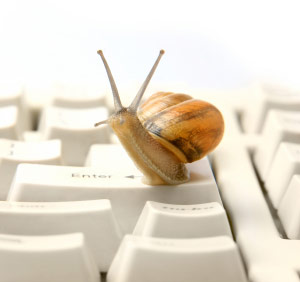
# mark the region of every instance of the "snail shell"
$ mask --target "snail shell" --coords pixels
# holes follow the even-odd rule
[[[183,163],[190,163],[202,158],[212,151],[217,146],[221,140],[224,132],[224,123],[222,115],[218,109],[210,103],[203,101],[194,99],[190,96],[186,94],[167,92],[159,92],[154,94],[146,101],[142,104],[138,112],[138,116],[144,126],[151,134],[155,138],[164,146],[174,153]]]

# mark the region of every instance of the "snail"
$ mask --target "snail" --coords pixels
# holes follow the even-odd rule
[[[106,120],[96,123],[95,126],[102,124],[109,124],[117,136],[127,152],[137,167],[143,174],[143,183],[151,185],[158,185],[165,184],[176,185],[189,181],[189,173],[184,163],[191,163],[204,157],[218,145],[222,138],[224,130],[224,123],[222,115],[218,109],[210,103],[203,101],[194,99],[190,96],[185,94],[179,94],[168,92],[159,92],[154,94],[140,106],[143,95],[164,52],[162,49],[153,66],[143,84],[129,107],[123,107],[118,92],[113,76],[102,51],[99,49],[98,53],[101,57],[107,73],[113,93],[115,113]]]

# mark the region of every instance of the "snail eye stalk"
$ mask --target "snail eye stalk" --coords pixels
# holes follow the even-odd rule
[[[140,89],[135,97],[133,101],[129,107],[132,110],[130,111],[136,112],[143,96],[146,89],[157,67],[161,58],[164,53],[164,50],[160,50],[160,52],[153,66],[145,80]]]
[[[114,101],[115,111],[117,112],[124,108],[123,107],[120,98],[117,88],[116,84],[112,75],[111,71],[105,58],[102,50],[98,50],[97,52],[100,56],[101,57],[107,73],[110,83],[113,95]]]

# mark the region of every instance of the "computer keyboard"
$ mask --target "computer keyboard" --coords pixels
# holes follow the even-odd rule
[[[286,87],[262,83],[239,90],[214,92],[191,90],[192,97],[212,102],[221,110],[225,121],[225,134],[221,143],[213,153],[197,162],[187,165],[191,178],[189,182],[178,185],[150,186],[142,183],[142,174],[134,165],[108,126],[93,127],[95,122],[106,119],[111,109],[111,103],[100,93],[87,92],[85,88],[77,89],[75,97],[70,87],[60,88],[45,103],[33,108],[34,101],[26,100],[30,93],[14,90],[0,90],[0,178],[0,282],[161,282],[300,282],[300,92]]]

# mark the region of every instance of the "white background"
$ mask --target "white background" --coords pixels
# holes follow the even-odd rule
[[[46,85],[53,82],[109,85],[99,57],[96,53],[97,49],[103,49],[119,87],[142,82],[161,48],[165,49],[166,53],[153,79],[153,83],[181,83],[197,88],[233,88],[248,84],[258,79],[281,81],[294,85],[300,86],[300,2],[291,0],[277,1],[254,1],[230,0],[226,1],[160,0],[143,1],[131,0],[122,1],[114,0],[101,1],[91,0],[80,1],[60,0],[8,0],[0,0],[0,81],[20,82],[27,85],[42,84]]]

